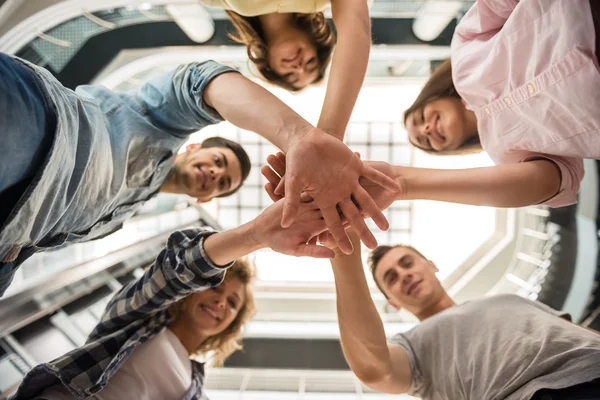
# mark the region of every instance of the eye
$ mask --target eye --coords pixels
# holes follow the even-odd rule
[[[223,178],[222,177],[219,181],[219,187],[220,189],[224,189],[225,185],[225,179]]]
[[[397,274],[396,273],[392,273],[389,275],[388,282],[387,280],[388,285],[392,285],[396,282],[397,276]]]
[[[237,310],[237,305],[236,301],[230,298],[228,301],[231,308],[235,310],[236,308]]]
[[[421,122],[423,123],[425,122],[424,107],[421,111]]]
[[[309,59],[307,63],[307,65],[311,65],[315,63],[316,62],[316,58],[314,57],[313,57]]]
[[[221,164],[221,161],[219,157],[217,156],[215,156],[214,159],[215,165],[219,166],[220,168]]]

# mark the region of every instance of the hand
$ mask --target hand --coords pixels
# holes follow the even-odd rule
[[[404,186],[400,181],[398,183],[402,190],[398,191],[391,191],[365,178],[361,178],[359,182],[363,188],[371,197],[376,203],[379,210],[383,211],[389,207],[399,196],[405,192]],[[401,178],[397,177],[393,166],[385,162],[377,161],[364,161],[368,166],[375,169],[389,177],[398,181]]]
[[[285,182],[276,188],[275,193],[281,195],[285,192],[285,205],[282,220],[282,226],[287,226],[293,222],[296,216],[302,190],[307,193],[319,207],[328,228],[343,252],[347,254],[352,253],[352,245],[343,228],[341,213],[369,248],[377,247],[377,241],[366,225],[361,210],[365,211],[373,220],[379,228],[384,230],[388,228],[388,222],[373,200],[359,184],[359,178],[364,177],[391,190],[399,189],[396,183],[390,178],[363,163],[349,148],[340,141],[315,128],[297,139],[290,142],[286,159],[286,174]]]
[[[314,202],[303,203],[299,205],[296,221],[287,228],[282,228],[280,223],[283,211],[284,201],[279,200],[267,208],[256,218],[251,223],[251,234],[255,242],[262,247],[268,247],[282,254],[297,256],[308,256],[316,258],[330,258],[334,256],[334,252],[329,248],[317,245],[315,238],[327,229],[326,225],[317,206]]]

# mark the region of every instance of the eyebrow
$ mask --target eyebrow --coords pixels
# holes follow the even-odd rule
[[[402,266],[406,261],[406,260],[409,256],[407,255],[405,255],[401,257],[398,261],[398,265]]]
[[[228,160],[224,153],[218,153],[222,156],[225,167],[228,167]],[[232,185],[232,180],[230,176],[227,176],[227,189],[230,189]]]
[[[392,268],[391,268],[387,270],[384,274],[382,278],[384,283],[385,282],[387,281],[387,277],[392,273]]]

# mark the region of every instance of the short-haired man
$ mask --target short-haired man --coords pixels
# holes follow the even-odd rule
[[[339,323],[343,350],[349,365],[360,380],[373,389],[388,393],[407,393],[426,399],[516,400],[533,399],[600,399],[600,334],[569,322],[566,315],[539,303],[513,295],[497,295],[456,305],[436,278],[437,266],[412,248],[404,246],[378,247],[369,258],[373,278],[392,306],[407,309],[422,322],[407,332],[399,334],[387,341],[381,319],[370,296],[360,254],[360,243],[354,238],[355,252],[348,256],[337,253],[332,262],[336,285]]]
[[[386,219],[359,184],[359,177],[364,176],[393,188],[398,187],[390,178],[365,165],[339,140],[312,126],[271,94],[230,68],[212,61],[183,65],[147,82],[135,93],[116,93],[102,86],[89,85],[79,86],[74,92],[64,87],[46,70],[18,58],[0,53],[0,208],[8,210],[0,224],[0,296],[10,283],[17,267],[32,254],[70,242],[94,239],[112,232],[146,200],[161,191],[189,194],[203,201],[232,192],[240,186],[250,169],[242,165],[248,159],[237,146],[211,147],[201,151],[194,145],[182,156],[176,154],[191,134],[206,126],[227,120],[243,129],[257,132],[288,153],[292,178],[287,181],[282,226],[289,226],[294,220],[301,190],[316,191],[315,200],[331,230],[347,252],[352,251],[335,208],[340,201],[347,213],[358,215],[358,207],[370,209],[379,217],[380,226],[387,226]],[[349,218],[362,225],[365,239],[375,247],[376,241],[362,219]],[[351,196],[360,204],[351,203]],[[329,184],[335,179],[338,185]]]

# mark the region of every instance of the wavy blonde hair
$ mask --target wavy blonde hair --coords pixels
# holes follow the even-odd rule
[[[225,360],[234,352],[243,348],[241,341],[243,334],[243,329],[249,320],[253,317],[256,312],[256,306],[252,290],[252,283],[255,277],[255,267],[246,257],[235,261],[233,265],[226,271],[226,276],[238,278],[244,286],[245,292],[245,300],[236,317],[228,327],[220,333],[206,339],[196,350],[192,355],[195,356],[205,356],[211,352],[210,365],[217,367],[223,366]],[[189,297],[189,296],[171,306],[170,311],[174,321],[178,317],[183,306]]]
[[[237,32],[228,36],[237,43],[246,45],[249,59],[255,66],[262,78],[289,91],[297,91],[303,89],[291,85],[272,69],[268,61],[268,48],[259,17],[246,17],[229,10],[225,10]],[[315,46],[319,65],[318,69],[319,73],[313,84],[320,82],[324,77],[327,68],[331,60],[331,56],[336,42],[336,37],[332,29],[327,22],[322,12],[307,14],[293,13],[292,18],[299,28],[306,32]]]

